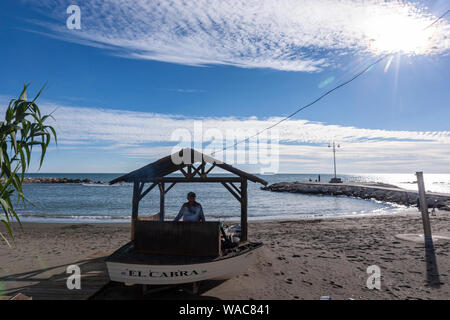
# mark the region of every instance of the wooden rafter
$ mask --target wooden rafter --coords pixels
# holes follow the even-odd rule
[[[159,178],[164,177],[179,170],[183,173],[184,177],[188,177],[186,166],[191,165],[190,170],[192,170],[192,164],[189,164],[184,161],[179,162],[178,159],[185,159],[185,156],[190,156],[189,159],[199,159],[198,163],[206,162],[205,166],[210,163],[210,169],[205,173],[202,166],[196,173],[201,172],[201,176],[204,177],[216,166],[226,171],[253,182],[257,182],[267,186],[267,181],[248,173],[215,159],[210,156],[189,148],[185,148],[169,156],[160,159],[141,168],[119,177],[110,181],[110,184],[114,184],[120,182],[132,182],[136,181],[147,182],[152,181],[153,178]],[[189,175],[189,179],[193,176]],[[184,168],[184,170],[179,168]]]
[[[158,184],[154,183],[148,187],[143,193],[140,193],[139,200],[139,201],[142,200],[143,196],[144,198],[145,196],[146,195]]]
[[[229,184],[234,188],[239,195],[241,195],[241,190],[235,185],[231,182]]]
[[[207,175],[216,165],[214,162],[211,166],[205,173]]]
[[[222,185],[237,199],[240,203],[241,201],[241,197],[229,186],[226,182],[222,182]]]
[[[145,182],[140,182],[139,185],[140,183],[139,190],[139,194],[138,192],[139,196],[141,194],[145,184]]]
[[[163,182],[173,183],[171,182],[184,183],[205,182],[215,182],[219,183],[224,182],[233,182],[240,183],[243,179],[239,177],[207,177],[203,178],[199,177],[191,177],[193,178],[185,177],[163,177],[159,178],[156,178],[150,179],[146,182],[152,182],[156,183]]]
[[[177,182],[173,182],[166,190],[164,190],[165,195],[176,183]]]
[[[179,169],[185,177],[189,177],[187,172],[181,167]]]
[[[199,172],[204,166],[204,163],[200,164],[197,168],[194,168],[194,170],[192,174],[192,178],[193,177],[197,174],[199,174],[199,176],[201,176]]]

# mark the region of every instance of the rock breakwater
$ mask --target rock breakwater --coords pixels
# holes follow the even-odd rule
[[[279,182],[260,189],[276,192],[286,192],[308,194],[355,197],[365,199],[373,199],[385,202],[389,202],[409,206],[417,206],[418,191],[402,189],[392,185],[372,183],[347,183],[305,182]],[[427,200],[429,208],[435,208],[450,211],[450,194],[440,194],[427,192]]]
[[[36,184],[65,183],[75,183],[100,184],[104,182],[98,181],[96,182],[89,179],[72,179],[68,178],[50,177],[25,177],[23,183],[28,184]]]

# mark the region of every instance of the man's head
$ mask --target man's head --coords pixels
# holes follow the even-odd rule
[[[191,204],[195,202],[196,196],[197,195],[193,192],[189,192],[187,195],[187,199]]]

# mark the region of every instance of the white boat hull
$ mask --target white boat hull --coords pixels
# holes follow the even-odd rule
[[[260,246],[250,251],[228,258],[204,263],[179,265],[153,265],[125,263],[109,261],[106,263],[110,279],[113,281],[134,284],[163,285],[189,283],[206,280],[223,280],[231,278],[243,272],[247,269],[249,264],[253,262]]]

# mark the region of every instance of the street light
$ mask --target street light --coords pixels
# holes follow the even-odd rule
[[[340,148],[340,145],[338,143],[337,147],[335,143],[333,140],[332,145],[330,143],[328,146],[330,149],[332,146],[333,150],[334,168],[334,179],[333,177],[330,181],[330,183],[342,183],[342,180],[339,178],[337,178],[336,171],[336,147],[339,148]]]

